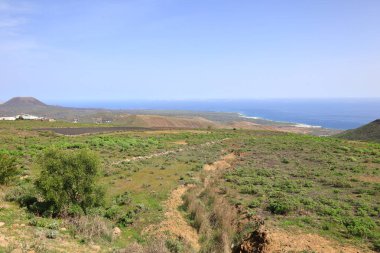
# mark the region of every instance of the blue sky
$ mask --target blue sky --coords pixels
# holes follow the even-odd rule
[[[230,0],[111,0],[107,1],[93,0],[0,0],[0,100],[4,101],[14,96],[34,96],[44,100],[110,100],[155,99],[279,98],[380,97],[380,0],[318,0],[306,1],[302,0],[274,1]]]

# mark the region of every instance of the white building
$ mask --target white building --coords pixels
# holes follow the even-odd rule
[[[17,115],[16,117],[17,119],[32,120],[41,120],[45,118],[41,117],[40,117],[32,115],[27,114],[23,114],[21,115]]]
[[[16,119],[16,117],[0,117],[0,120],[5,121],[15,121]]]

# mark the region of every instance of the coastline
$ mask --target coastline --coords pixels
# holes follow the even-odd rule
[[[281,123],[289,125],[294,127],[303,128],[311,128],[320,129],[325,127],[320,126],[312,125],[301,123],[295,122],[277,121],[269,119],[259,117],[255,116],[248,116],[242,113],[238,112],[239,117],[247,119],[259,120],[263,120],[272,122],[277,123]]]

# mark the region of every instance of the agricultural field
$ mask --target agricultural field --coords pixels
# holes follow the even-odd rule
[[[380,250],[380,144],[350,141],[327,137],[319,137],[270,131],[207,129],[190,131],[185,129],[113,131],[67,136],[40,128],[96,128],[94,124],[75,124],[59,122],[48,123],[19,121],[15,122],[0,122],[0,156],[11,164],[13,159],[18,171],[10,181],[2,183],[0,197],[0,252],[11,252],[15,250],[26,252],[232,252],[282,252],[371,252]],[[55,168],[80,164],[81,152],[85,158],[89,157],[99,161],[94,179],[97,189],[101,189],[102,201],[98,202],[92,199],[87,206],[72,206],[58,210],[45,208],[48,196],[46,188],[51,181],[46,181],[46,171],[54,172]],[[64,157],[62,163],[54,162],[55,157]],[[57,187],[66,187],[56,181]],[[66,175],[71,171],[60,171]]]

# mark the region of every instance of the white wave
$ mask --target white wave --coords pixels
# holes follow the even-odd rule
[[[294,127],[305,128],[323,128],[320,126],[309,125],[305,124],[298,123],[294,125]]]
[[[259,117],[249,116],[243,115],[245,114],[238,113],[239,115],[239,117],[250,119],[263,119]]]
[[[281,121],[276,121],[268,119],[260,118],[262,117],[247,116],[241,113],[237,113],[239,114],[239,117],[250,119],[260,119],[268,121],[276,122],[279,123],[290,124],[290,126],[301,128],[322,128],[322,126],[318,126],[305,124],[301,123],[296,123]]]

